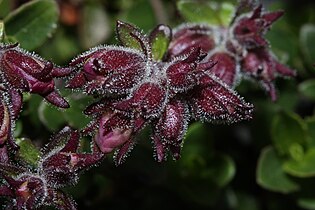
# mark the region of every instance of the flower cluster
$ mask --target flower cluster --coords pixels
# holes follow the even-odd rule
[[[97,47],[81,55],[73,60],[69,65],[76,70],[66,85],[70,88],[82,88],[86,93],[101,98],[99,101],[89,106],[84,112],[88,115],[93,115],[95,120],[84,130],[87,134],[97,129],[94,139],[103,153],[108,153],[118,148],[115,156],[116,164],[120,164],[136,142],[135,137],[145,126],[150,126],[152,130],[152,141],[154,145],[155,155],[158,161],[164,161],[169,150],[175,159],[179,158],[184,136],[188,123],[191,119],[217,123],[232,123],[242,120],[250,119],[253,106],[247,103],[225,84],[212,74],[211,69],[217,64],[210,60],[204,61],[207,55],[201,47],[193,47],[183,55],[174,57],[170,60],[163,58],[172,35],[170,28],[165,25],[159,25],[147,36],[133,25],[117,21],[117,35],[123,47],[109,46],[103,46]],[[164,53],[156,48],[157,42],[164,43]]]
[[[53,65],[51,61],[46,61],[35,54],[31,54],[18,47],[18,44],[8,45],[4,44],[0,44],[0,104],[0,118],[2,123],[0,133],[0,146],[4,146],[4,143],[8,142],[9,147],[16,151],[18,148],[13,139],[13,133],[14,123],[21,111],[22,105],[22,93],[32,93],[41,95],[49,102],[54,105],[61,108],[67,108],[70,106],[65,99],[59,95],[55,87],[55,83],[53,79],[59,77],[63,77],[71,72],[71,68],[60,68]]]
[[[9,198],[8,202],[5,205],[7,209],[34,209],[45,206],[53,206],[59,209],[76,209],[76,205],[72,198],[60,190],[60,188],[74,184],[78,181],[79,173],[100,162],[104,155],[95,147],[93,153],[79,153],[78,150],[80,137],[79,132],[68,127],[66,127],[54,136],[52,138],[48,144],[42,150],[40,154],[40,158],[36,164],[36,166],[28,165],[22,162],[18,163],[10,159],[6,146],[0,148],[0,173],[6,182],[0,187],[0,195]]]
[[[173,37],[168,54],[168,58],[171,59],[174,57],[186,54],[191,48],[198,47],[209,54],[204,61],[215,60],[219,63],[211,69],[209,71],[224,82],[230,87],[235,87],[241,78],[250,78],[258,81],[269,94],[272,100],[275,101],[277,97],[273,81],[278,76],[283,76],[290,77],[295,76],[295,72],[278,62],[275,57],[269,49],[269,45],[263,36],[270,28],[273,22],[274,22],[283,15],[283,11],[269,12],[264,12],[261,4],[255,7],[251,4],[252,10],[243,14],[244,7],[249,7],[250,4],[241,4],[237,10],[233,19],[229,27],[219,26],[213,26],[202,24],[184,24],[175,29]]]
[[[252,118],[253,105],[244,101],[233,89],[242,77],[253,78],[260,82],[274,101],[276,97],[273,82],[277,76],[295,76],[294,72],[278,62],[269,49],[268,42],[262,37],[270,27],[283,13],[279,12],[263,12],[261,6],[256,6],[251,12],[242,13],[243,8],[239,7],[234,18],[229,27],[200,24],[187,24],[180,26],[173,31],[166,25],[160,24],[147,35],[133,25],[119,21],[117,23],[117,37],[122,46],[98,46],[74,58],[67,67],[58,67],[52,63],[22,49],[16,44],[0,44],[0,175],[3,179],[0,188],[0,195],[8,198],[6,209],[29,209],[53,206],[59,209],[75,209],[75,202],[59,189],[70,184],[75,184],[79,177],[79,173],[100,162],[105,155],[115,151],[115,162],[120,165],[137,142],[136,137],[145,127],[151,128],[151,139],[157,161],[165,161],[169,151],[174,159],[179,159],[185,133],[191,120],[214,123],[233,123]],[[23,93],[38,94],[57,107],[68,108],[70,104],[58,93],[54,78],[67,78],[67,88],[81,90],[88,95],[94,96],[97,101],[87,107],[83,112],[92,118],[90,124],[80,131],[66,127],[52,138],[48,144],[40,152],[37,160],[31,164],[17,158],[20,150],[13,136],[15,123],[22,109]],[[93,138],[91,154],[80,152],[80,135],[89,135]]]

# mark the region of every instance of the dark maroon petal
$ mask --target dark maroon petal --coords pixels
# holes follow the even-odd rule
[[[0,101],[0,124],[1,122],[0,131],[0,146],[4,144],[7,140],[11,134],[11,119],[9,109],[5,102],[3,101],[4,100]]]
[[[66,100],[55,91],[54,91],[50,93],[49,94],[44,96],[45,99],[52,104],[58,107],[63,108],[69,108],[70,106]]]
[[[273,82],[277,76],[282,76],[291,77],[295,76],[295,72],[287,67],[279,63],[274,57],[267,49],[263,48],[261,49],[255,49],[248,51],[246,57],[242,60],[241,65],[241,69],[244,74],[250,77],[255,79],[261,83],[263,87],[270,95],[272,100],[275,101],[277,98],[277,96]]]
[[[83,72],[81,72],[79,73],[69,80],[66,85],[66,88],[79,88],[84,86],[87,82],[87,81],[85,77]]]
[[[61,150],[66,147],[67,144],[69,143],[69,146],[71,145],[74,147],[67,147],[67,150],[76,151],[77,149],[78,143],[75,141],[80,141],[76,138],[78,138],[78,134],[77,131],[74,130],[68,126],[65,127],[57,133],[53,135],[49,141],[49,143],[42,148],[41,152],[43,155],[44,156],[48,155],[51,151],[59,152]],[[70,144],[69,141],[70,139],[71,139]],[[74,142],[76,143],[71,143]],[[72,136],[72,140],[71,138]]]
[[[3,196],[14,197],[15,195],[11,188],[7,186],[0,186],[0,196]]]
[[[156,157],[159,162],[166,158],[166,154],[167,148],[179,148],[179,150],[175,150],[178,152],[178,155],[173,155],[176,153],[172,153],[174,158],[177,159],[179,156],[180,149],[182,145],[183,138],[188,126],[189,114],[187,105],[182,102],[178,100],[174,100],[166,105],[165,109],[160,118],[154,127],[153,132],[153,142],[155,146]]]
[[[96,114],[100,114],[102,113],[110,107],[115,100],[114,100],[110,98],[105,97],[100,100],[96,102],[91,104],[84,110],[84,114],[89,115]]]
[[[261,18],[265,21],[265,26],[268,27],[273,23],[278,20],[282,15],[283,17],[284,11],[277,11],[275,12],[271,12],[263,14]]]
[[[75,153],[77,150],[79,146],[80,140],[80,135],[78,131],[76,130],[71,130],[71,132],[68,138],[67,142],[61,151],[62,152],[71,152]]]
[[[132,93],[132,97],[130,99],[124,100],[115,104],[114,105],[115,109],[128,112],[134,112],[138,113],[145,118],[147,118],[155,116],[159,114],[163,108],[165,100],[166,100],[166,92],[159,84],[155,83],[148,82],[142,84]]]
[[[291,69],[280,63],[275,60],[275,68],[278,75],[281,76],[292,77],[296,76],[296,72]]]
[[[169,46],[169,49],[168,54],[170,58],[172,58],[176,56],[188,54],[193,48],[201,48],[202,52],[207,52],[214,48],[215,46],[215,42],[213,38],[213,29],[207,26],[203,25],[182,25],[176,29],[171,42]]]
[[[0,163],[9,163],[9,155],[8,150],[6,145],[4,144],[5,145],[1,145],[0,148]]]
[[[0,176],[13,176],[11,175],[17,176],[17,175],[25,172],[27,170],[25,169],[24,168],[19,166],[20,167],[10,164],[11,163],[0,162]]]
[[[255,8],[251,17],[249,18],[253,20],[260,18],[261,17],[262,9],[262,4],[259,5]]]
[[[70,75],[73,71],[74,69],[70,67],[62,67],[64,68],[59,67],[55,67],[53,68],[51,73],[52,77],[62,77]]]
[[[217,64],[212,67],[209,71],[230,87],[234,86],[237,79],[238,69],[237,63],[234,57],[230,54],[226,52],[218,52],[211,55],[210,59],[218,62],[217,63]]]
[[[166,160],[167,152],[167,150],[165,144],[163,144],[163,140],[162,139],[159,135],[158,133],[153,133],[152,138],[153,145],[154,149],[154,156],[158,162],[162,162],[162,161]]]
[[[284,12],[280,11],[265,13],[262,12],[262,5],[260,5],[255,8],[250,17],[248,13],[248,15],[234,20],[233,33],[238,42],[243,46],[248,49],[252,49],[256,47],[268,47],[268,42],[262,37],[269,29],[272,23],[282,16]]]
[[[183,137],[186,131],[189,117],[187,105],[182,102],[178,100],[174,100],[167,104],[155,128],[158,133],[165,143],[175,145],[179,145],[182,143]]]
[[[189,89],[195,85],[196,83],[197,78],[195,77],[194,70],[196,70],[196,64],[195,66],[191,65],[191,63],[178,62],[173,64],[172,64],[167,68],[166,72],[169,86],[174,90],[177,92],[183,92]]]
[[[9,89],[8,91],[10,99],[11,99],[12,109],[12,117],[13,119],[17,119],[19,114],[21,111],[23,102],[22,99],[22,93],[14,89]]]
[[[116,150],[114,155],[114,159],[116,166],[120,165],[124,162],[128,155],[131,151],[133,148],[135,144],[135,142],[134,140],[130,140],[128,141],[124,144],[117,150]]]
[[[244,102],[235,92],[219,82],[205,75],[204,81],[209,81],[207,82],[211,84],[208,86],[204,85],[195,88],[191,93],[190,107],[195,118],[199,120],[211,122],[216,122],[223,123],[221,122],[229,123],[233,123],[242,120],[247,120],[251,118],[251,114],[253,110],[253,106],[250,104]]]
[[[173,158],[176,160],[179,160],[181,156],[180,154],[181,152],[181,145],[169,145],[169,148]]]
[[[121,95],[129,92],[142,78],[146,70],[146,62],[144,56],[138,52],[127,48],[111,47],[99,47],[84,55],[82,59],[77,58],[83,63],[76,64],[81,71],[70,80],[67,85],[68,88],[76,88],[85,86],[87,94],[100,93],[100,94],[107,93],[115,93]]]

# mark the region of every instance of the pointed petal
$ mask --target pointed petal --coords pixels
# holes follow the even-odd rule
[[[134,140],[130,140],[128,141],[117,150],[115,152],[114,157],[114,161],[116,165],[116,166],[120,165],[124,162],[128,155],[131,151],[133,148],[135,144]]]
[[[41,149],[41,153],[44,155],[48,154],[49,153],[54,150],[59,149],[59,151],[64,148],[67,143],[69,138],[73,132],[72,128],[68,126],[65,126],[64,128],[57,133],[56,133],[52,136],[47,144]]]
[[[270,25],[281,17],[283,16],[284,12],[285,11],[278,11],[274,12],[265,13],[262,15],[262,19],[266,21],[265,26],[265,27],[269,27]]]
[[[218,61],[217,64],[212,67],[208,72],[210,72],[220,79],[221,80],[230,87],[233,87],[237,79],[237,72],[238,74],[237,64],[235,58],[230,55],[229,53],[225,52],[218,52],[213,54],[210,58],[211,60]]]
[[[250,19],[256,19],[261,18],[262,8],[262,4],[261,4],[255,8],[252,15]]]
[[[152,140],[154,147],[154,155],[155,159],[159,162],[165,161],[167,156],[167,151],[165,145],[163,145],[162,141],[163,141],[160,136],[156,133],[155,132],[152,136]]]
[[[83,87],[86,83],[87,81],[85,77],[83,72],[80,72],[80,73],[76,75],[67,82],[66,88],[78,88]]]
[[[14,197],[15,195],[11,188],[10,188],[7,186],[0,186],[0,196],[3,196]]]
[[[206,86],[207,85],[197,87],[192,91],[190,103],[191,108],[195,118],[199,120],[206,121],[222,123],[222,122],[229,123],[233,123],[242,120],[247,120],[251,118],[251,114],[253,110],[253,106],[251,104],[245,103],[243,99],[238,96],[235,92],[219,82],[211,79],[208,75],[206,79],[211,81],[212,85]]]
[[[19,114],[21,111],[23,103],[22,93],[14,89],[10,89],[9,92],[10,97],[12,105],[12,117],[13,119],[17,119]]]
[[[77,150],[79,146],[80,140],[80,135],[78,131],[76,130],[71,130],[70,134],[68,134],[69,136],[67,142],[64,147],[61,151],[62,152],[71,152],[75,153]]]
[[[55,67],[53,68],[51,73],[52,77],[62,77],[70,75],[73,71],[74,69],[70,67]]]
[[[163,87],[156,83],[147,82],[140,85],[133,93],[131,98],[114,104],[114,108],[122,111],[131,112],[136,112],[140,114],[141,117],[148,118],[158,115],[161,111],[163,109],[164,103],[166,99],[166,92],[163,88]]]
[[[196,48],[201,48],[202,52],[207,52],[211,50],[215,47],[215,42],[213,34],[213,28],[210,27],[205,25],[196,24],[186,25],[188,24],[184,24],[173,30],[175,31],[173,38],[170,44],[169,45],[168,56],[170,59],[175,57],[176,56],[182,56],[187,54],[190,53],[191,49]]]
[[[282,64],[276,61],[275,62],[275,68],[278,74],[281,76],[293,77],[296,76],[296,72]]]
[[[44,96],[45,99],[52,104],[58,107],[63,108],[69,108],[70,106],[66,100],[61,96],[60,96],[58,92],[54,91],[50,93],[49,94]]]
[[[166,144],[179,145],[181,145],[183,138],[183,137],[186,132],[189,118],[188,109],[187,105],[182,102],[178,100],[174,100],[167,104],[161,117],[156,125],[156,131],[160,136]]]

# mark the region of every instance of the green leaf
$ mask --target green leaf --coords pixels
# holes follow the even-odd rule
[[[311,80],[307,80],[299,84],[298,88],[301,93],[305,96],[313,100],[315,100],[315,79],[309,79]],[[314,62],[315,64],[315,59]],[[314,46],[315,48],[315,45]]]
[[[68,96],[68,100],[71,108],[64,111],[63,114],[64,117],[68,124],[69,125],[75,128],[76,128],[80,129],[84,127],[89,123],[91,119],[87,117],[83,114],[83,110],[91,103],[91,98],[81,94],[70,94],[72,95]]]
[[[308,129],[309,143],[308,141],[309,145],[307,146],[312,147],[314,147],[315,149],[315,116],[314,116],[310,118],[305,119],[307,120],[306,121]]]
[[[4,37],[5,33],[4,29],[4,25],[3,21],[0,21],[0,42],[3,42]]]
[[[13,1],[11,0],[0,0],[0,19],[2,19],[8,15],[9,14],[12,7]]]
[[[311,210],[315,210],[315,199],[313,198],[299,198],[297,202],[298,206],[302,207],[302,208]]]
[[[201,174],[200,174],[202,178],[210,180],[211,182],[220,188],[224,187],[225,186],[232,180],[234,176],[236,171],[235,164],[232,158],[227,155],[221,154],[219,154],[210,160],[207,164],[208,166],[206,170],[201,171]]]
[[[136,49],[140,51],[147,51],[145,50],[144,41],[145,37],[144,36],[140,30],[140,29],[135,26],[131,24],[120,21],[117,21],[116,29],[118,40],[119,38],[120,43],[126,47],[128,47]]]
[[[273,120],[271,132],[273,142],[275,147],[280,155],[288,155],[293,158],[298,158],[304,154],[300,154],[301,150],[295,148],[306,145],[307,140],[306,132],[307,130],[307,125],[299,116],[292,112],[280,112]]]
[[[171,30],[168,26],[164,25],[158,25],[150,34],[149,40],[150,40],[151,47],[154,60],[158,61],[162,59],[164,55],[167,50],[172,37]]]
[[[38,109],[38,116],[41,122],[51,131],[56,131],[66,124],[66,121],[63,115],[63,112],[62,112],[56,108],[44,101],[42,101]]]
[[[303,157],[303,158],[297,161],[298,160],[289,160],[284,163],[283,167],[284,171],[293,176],[305,178],[303,177],[314,177],[315,175],[315,164],[314,166],[315,158],[315,148],[311,148],[313,149],[309,149]]]
[[[18,156],[23,160],[29,164],[35,167],[36,167],[38,162],[40,158],[40,152],[32,142],[31,140],[23,138],[19,138],[21,139],[16,139],[16,143],[20,146],[20,148],[18,152]]]
[[[301,49],[306,59],[306,60],[309,64],[313,64],[315,61],[315,25],[311,24],[306,24],[302,26],[300,30],[300,43]]]
[[[40,46],[52,33],[56,28],[59,13],[57,3],[53,0],[35,0],[25,4],[20,7],[16,10],[11,13],[5,18],[6,32],[7,35],[14,36],[19,42],[22,47],[28,50],[32,50]]]
[[[272,191],[284,193],[289,193],[294,192],[299,190],[299,185],[289,178],[287,174],[283,171],[282,165],[283,163],[279,156],[277,154],[274,148],[269,146],[269,147],[264,148],[260,155],[258,162],[257,170],[256,175],[256,180],[258,184],[264,188],[265,188]]]
[[[221,25],[226,26],[230,23],[232,16],[234,12],[234,6],[231,4],[226,2],[222,3],[213,2],[208,2],[190,1],[182,0],[177,2],[177,7],[182,15],[187,21],[192,22],[205,23],[217,25],[217,24]]]

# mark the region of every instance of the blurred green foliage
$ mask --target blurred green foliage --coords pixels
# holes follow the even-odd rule
[[[79,204],[79,209],[208,209],[267,210],[315,209],[315,78],[315,3],[311,1],[294,1],[265,1],[265,6],[271,10],[282,8],[286,12],[267,35],[273,51],[280,61],[296,69],[298,75],[295,80],[279,80],[277,85],[279,90],[279,100],[273,104],[255,85],[244,82],[237,90],[256,107],[253,121],[226,126],[192,123],[187,133],[181,159],[176,162],[170,160],[163,164],[154,162],[147,132],[139,137],[139,145],[125,164],[116,168],[109,158],[100,167],[92,169],[82,176],[78,185],[67,190],[75,197]],[[227,25],[231,17],[236,1],[215,1],[119,0],[115,1],[105,0],[66,1],[42,0],[27,1],[9,0],[0,0],[0,40],[7,42],[18,41],[24,49],[34,50],[42,56],[60,65],[66,65],[73,57],[87,49],[98,44],[117,44],[114,29],[117,19],[135,24],[146,31],[153,29],[155,25],[162,22],[172,26],[188,21]],[[18,141],[21,148],[20,157],[32,164],[36,164],[38,152],[34,145],[43,145],[50,135],[66,124],[79,128],[84,127],[89,120],[82,112],[85,106],[94,100],[77,93],[70,93],[62,89],[63,95],[67,95],[72,108],[65,111],[60,111],[44,102],[37,96],[28,97],[25,101],[24,110],[17,125],[16,135],[33,139]],[[179,16],[179,8],[184,17]],[[57,85],[62,88],[62,80]]]

